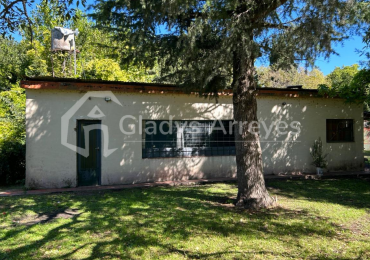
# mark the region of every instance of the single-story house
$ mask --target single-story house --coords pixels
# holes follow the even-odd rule
[[[181,88],[171,85],[80,80],[74,79],[40,79],[23,80],[21,86],[26,89],[26,186],[30,188],[51,188],[96,185],[127,184],[145,182],[207,178],[236,177],[235,147],[234,136],[239,127],[234,127],[233,115],[232,92],[228,91],[220,93],[217,100],[200,97],[194,93],[184,93]],[[256,131],[260,136],[264,168],[264,174],[305,173],[316,172],[309,151],[316,139],[321,138],[324,152],[328,154],[328,171],[351,170],[363,169],[363,145],[364,141],[362,105],[345,103],[339,98],[320,97],[316,90],[260,88],[258,92],[258,122],[251,123],[251,131]]]

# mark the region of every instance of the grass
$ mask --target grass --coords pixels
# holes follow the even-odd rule
[[[370,182],[364,180],[337,180],[269,182],[268,186],[273,196],[277,196],[280,205],[277,209],[252,212],[236,209],[231,205],[237,190],[235,184],[218,184],[188,187],[136,189],[116,191],[13,197],[0,197],[0,259],[170,259],[204,258],[215,259],[287,259],[291,258],[306,259],[370,259]]]

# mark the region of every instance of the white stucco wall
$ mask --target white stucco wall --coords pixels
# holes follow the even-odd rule
[[[72,117],[68,128],[68,143],[76,145],[76,122],[80,119],[92,119],[87,116],[96,105],[106,115],[98,120],[109,127],[109,148],[119,148],[107,158],[102,157],[102,185],[203,178],[234,177],[236,171],[235,156],[227,156],[176,158],[142,159],[142,137],[137,130],[135,135],[125,135],[120,131],[119,123],[122,116],[131,115],[137,118],[141,115],[143,119],[168,119],[172,115],[174,120],[193,120],[232,119],[232,99],[229,95],[220,97],[217,105],[214,101],[200,98],[193,95],[165,94],[147,94],[114,92],[122,107],[113,102],[107,102],[102,98],[91,97]],[[258,96],[258,118],[268,126],[279,119],[288,122],[300,121],[300,133],[292,135],[292,131],[279,137],[276,133],[265,139],[262,131],[261,144],[263,152],[264,168],[265,174],[274,174],[292,172],[314,172],[309,151],[315,139],[321,137],[324,144],[324,150],[328,152],[329,170],[339,170],[360,169],[363,165],[363,132],[362,109],[361,105],[348,105],[337,99],[311,98],[295,98]],[[76,153],[61,144],[61,118],[86,92],[51,90],[27,90],[27,104],[26,117],[27,139],[26,166],[26,186],[31,187],[64,187],[77,185]],[[326,143],[326,119],[354,119],[355,143]],[[128,130],[139,126],[137,122],[128,119],[124,121],[123,128]],[[284,107],[283,102],[287,103]]]

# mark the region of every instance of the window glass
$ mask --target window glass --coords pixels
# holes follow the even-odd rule
[[[354,119],[327,119],[326,122],[326,134],[327,142],[352,142],[354,141],[353,120]]]
[[[183,120],[172,121],[158,120],[145,120],[143,123],[143,158],[166,157],[181,157],[204,156],[214,156],[235,155],[234,129],[229,127],[233,121],[231,120],[214,121],[206,120],[197,121]]]

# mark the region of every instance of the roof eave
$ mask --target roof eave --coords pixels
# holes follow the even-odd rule
[[[125,82],[91,80],[67,79],[58,79],[54,78],[50,79],[32,79],[28,78],[28,79],[21,81],[21,87],[26,89],[35,90],[45,89],[54,90],[88,91],[105,91],[126,92],[166,94],[199,94],[196,92],[190,92],[176,85],[151,83]],[[269,96],[275,96],[298,97],[303,96],[318,97],[318,91],[309,89],[289,89],[267,88],[260,88],[258,91],[258,95]],[[220,95],[232,95],[232,89],[227,89],[217,93]]]

